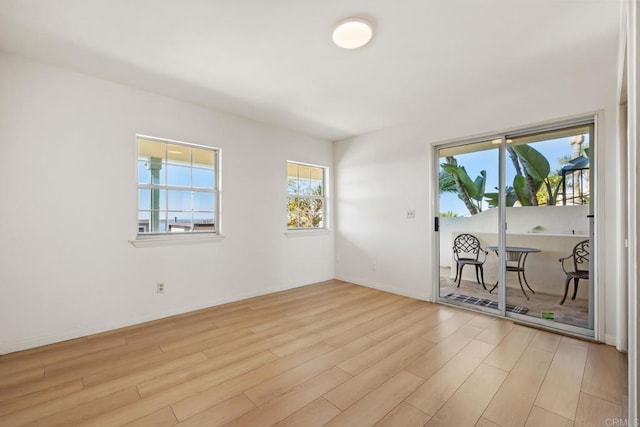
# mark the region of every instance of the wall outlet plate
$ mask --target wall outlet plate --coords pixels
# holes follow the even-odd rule
[[[157,293],[164,293],[165,291],[165,284],[161,282],[160,282],[158,283],[157,284]]]

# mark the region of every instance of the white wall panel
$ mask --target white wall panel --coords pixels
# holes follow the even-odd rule
[[[0,353],[14,351],[256,295],[334,278],[334,233],[295,238],[286,237],[286,160],[294,160],[328,166],[332,171],[333,143],[120,85],[0,53]],[[222,241],[178,246],[135,248],[129,242],[136,234],[135,133],[218,147],[222,149]],[[158,280],[167,283],[164,295],[155,293]]]
[[[599,137],[597,150],[600,210],[596,214],[599,225],[598,241],[601,246],[599,265],[599,282],[604,288],[604,337],[610,343],[615,343],[616,323],[616,284],[618,280],[617,261],[619,246],[616,231],[616,180],[613,171],[617,171],[616,128],[616,70],[603,64],[602,69],[582,70],[569,81],[541,81],[538,87],[524,88],[519,92],[498,93],[493,97],[481,99],[460,99],[456,109],[444,108],[421,121],[337,142],[335,152],[338,232],[336,236],[336,276],[358,283],[431,300],[433,291],[435,236],[433,232],[434,203],[433,176],[432,146],[441,142],[514,129],[599,111]],[[416,209],[416,220],[406,219],[406,209]]]

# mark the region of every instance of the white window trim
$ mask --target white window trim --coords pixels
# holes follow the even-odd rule
[[[329,218],[329,206],[330,202],[329,185],[329,167],[316,164],[307,163],[293,160],[287,160],[287,165],[291,163],[299,165],[320,168],[323,170],[323,197],[315,197],[307,195],[299,195],[296,197],[305,198],[309,198],[316,199],[321,198],[323,201],[323,218],[324,226],[317,228],[290,228],[289,229],[285,221],[284,230],[284,234],[288,237],[302,237],[316,235],[325,235],[331,233]],[[285,176],[285,200],[288,204],[289,198],[294,195],[289,194],[287,190],[288,184],[287,180],[289,176]]]
[[[138,181],[138,138],[155,140],[161,142],[216,151],[216,168],[215,172],[216,186],[214,190],[216,205],[216,231],[204,231],[184,233],[173,233],[169,232],[136,234],[136,237],[127,241],[137,248],[197,244],[219,242],[225,238],[221,233],[222,212],[221,211],[221,175],[222,154],[221,149],[217,147],[195,144],[177,140],[162,138],[144,134],[135,134],[134,151],[136,196],[135,224],[138,224],[138,188],[140,188]]]
[[[221,242],[224,238],[224,236],[211,232],[201,232],[199,233],[191,234],[183,233],[143,235],[139,235],[134,239],[129,241],[135,248],[165,246],[184,245],[208,243]]]
[[[332,230],[325,228],[318,228],[316,229],[291,229],[287,230],[284,234],[288,237],[302,237],[316,235],[325,235],[330,234]]]

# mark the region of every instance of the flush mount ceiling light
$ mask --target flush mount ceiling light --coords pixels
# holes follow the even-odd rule
[[[373,34],[372,25],[367,21],[361,18],[352,17],[339,21],[336,26],[333,32],[333,41],[338,46],[345,49],[354,49],[359,48],[367,44],[371,39]]]

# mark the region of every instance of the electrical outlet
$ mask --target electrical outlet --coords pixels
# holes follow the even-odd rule
[[[407,211],[406,218],[409,219],[415,219],[416,211],[414,209],[410,209],[408,210]]]
[[[161,282],[158,282],[157,285],[157,293],[164,293],[165,291],[165,283]]]

